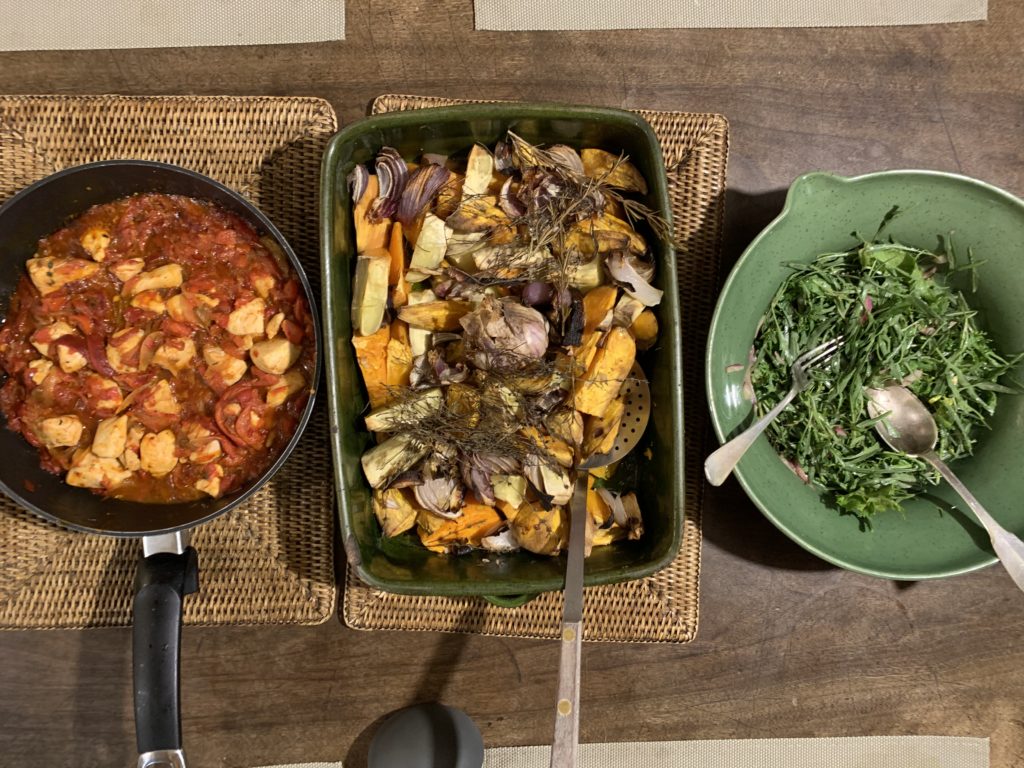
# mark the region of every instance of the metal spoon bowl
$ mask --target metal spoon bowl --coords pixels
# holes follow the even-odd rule
[[[867,409],[872,418],[878,418],[875,427],[881,438],[895,450],[924,460],[934,467],[965,502],[988,533],[996,554],[1017,586],[1024,591],[1024,542],[999,524],[938,456],[934,450],[939,435],[935,420],[924,404],[906,387],[896,385],[878,389],[867,389]]]

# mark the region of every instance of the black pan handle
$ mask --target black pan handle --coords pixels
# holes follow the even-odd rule
[[[133,657],[135,724],[140,768],[148,766],[168,766],[184,768],[180,716],[180,645],[183,597],[198,590],[198,560],[196,550],[186,546],[181,552],[158,552],[139,558],[136,579],[136,592],[133,605]]]

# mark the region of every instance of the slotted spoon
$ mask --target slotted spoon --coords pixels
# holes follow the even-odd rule
[[[553,743],[550,759],[550,768],[575,768],[579,731],[580,662],[581,652],[583,608],[583,566],[586,534],[587,498],[589,470],[609,465],[623,458],[636,447],[646,428],[651,410],[650,390],[643,370],[635,363],[620,391],[625,405],[620,427],[612,448],[608,453],[589,457],[578,465],[576,483],[570,506],[570,524],[562,625],[557,706]]]

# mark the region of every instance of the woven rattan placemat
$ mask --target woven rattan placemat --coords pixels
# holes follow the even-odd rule
[[[700,520],[703,497],[702,463],[708,424],[702,382],[704,348],[718,281],[728,145],[728,124],[724,117],[714,114],[637,110],[649,122],[660,139],[665,160],[677,239],[684,244],[677,256],[683,331],[684,396],[686,486],[684,527],[679,555],[668,567],[650,577],[632,582],[586,589],[584,636],[589,641],[685,643],[693,639],[697,631],[701,537]],[[344,589],[343,614],[346,625],[359,629],[427,630],[545,638],[557,637],[562,605],[561,593],[545,593],[521,608],[509,609],[496,607],[479,598],[421,597],[383,593],[363,584],[349,568]],[[449,105],[459,102],[442,98],[384,95],[374,101],[373,113]]]
[[[204,173],[245,194],[277,224],[299,256],[318,290],[316,199],[321,158],[328,138],[336,131],[336,116],[328,103],[314,98],[124,97],[0,96],[0,203],[28,184],[65,167],[111,158],[162,160]],[[201,591],[185,600],[184,617],[188,624],[320,623],[334,615],[336,593],[333,551],[333,498],[325,405],[321,402],[304,436],[281,472],[246,505],[197,529],[193,539],[200,561]],[[70,532],[46,523],[0,496],[0,628],[68,628],[130,625],[131,595],[139,542]]]

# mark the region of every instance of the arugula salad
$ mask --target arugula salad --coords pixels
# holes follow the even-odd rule
[[[846,343],[829,366],[812,372],[812,382],[767,430],[768,439],[785,462],[805,481],[826,490],[826,501],[845,514],[854,514],[869,526],[872,515],[901,508],[901,503],[938,481],[938,475],[924,461],[891,451],[878,437],[867,411],[865,389],[899,383],[911,389],[932,411],[939,429],[938,453],[945,462],[972,454],[977,428],[986,426],[996,407],[998,393],[1020,393],[1016,382],[999,383],[1024,356],[1003,356],[977,322],[977,313],[950,281],[958,272],[975,291],[978,267],[969,248],[960,263],[951,237],[939,237],[936,251],[911,247],[882,236],[897,209],[890,210],[875,236],[846,251],[823,254],[810,263],[790,265],[793,270],[778,290],[763,318],[754,343],[750,373],[757,418],[777,404],[791,387],[789,366],[804,350],[843,334]]]

